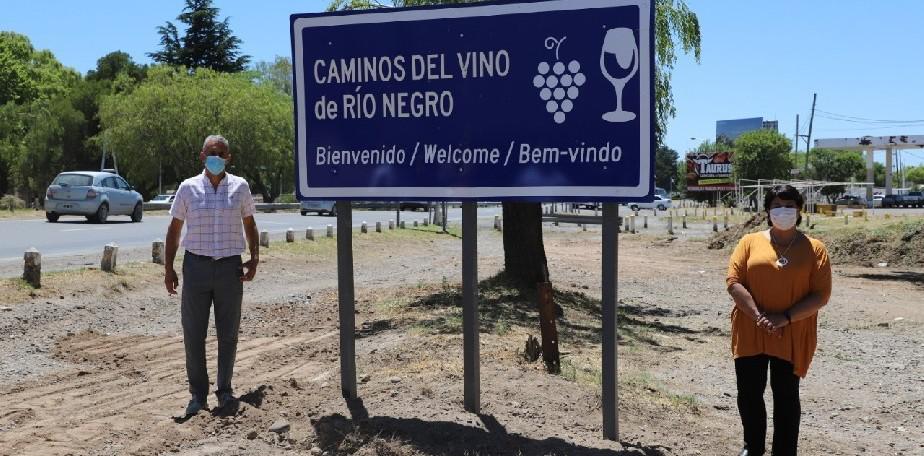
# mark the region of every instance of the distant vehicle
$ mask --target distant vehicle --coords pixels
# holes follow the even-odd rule
[[[666,196],[656,194],[653,202],[647,203],[630,203],[629,206],[630,210],[635,211],[642,209],[655,209],[659,210],[664,211],[672,207],[672,203],[671,199]]]
[[[668,193],[665,189],[656,186],[654,193],[656,200],[667,201],[667,207],[670,208],[670,197]],[[595,210],[601,207],[599,202],[579,202],[574,204],[577,209],[585,208],[583,209]],[[640,208],[657,208],[662,211],[657,205],[650,205],[647,203],[641,203],[637,206]]]
[[[44,205],[47,221],[56,223],[61,215],[83,215],[91,222],[105,223],[110,215],[130,215],[132,222],[141,222],[143,214],[142,196],[119,175],[108,172],[81,171],[60,173],[47,189]]]
[[[326,214],[330,216],[337,216],[336,201],[331,201],[314,200],[310,201],[301,201],[300,206],[300,214],[305,217],[308,213],[315,212],[319,215],[323,215]]]
[[[406,210],[415,211],[419,210],[424,211],[428,211],[430,208],[430,203],[421,201],[403,201],[399,203],[399,211],[404,211]]]
[[[919,190],[902,195],[886,195],[883,197],[882,206],[883,208],[898,207],[910,208],[915,207],[924,207],[924,195]]]
[[[836,200],[834,204],[839,205],[855,206],[859,205],[865,207],[867,206],[866,199],[858,196],[850,195],[846,195]]]
[[[155,203],[161,203],[172,204],[175,198],[175,194],[162,194],[154,197],[148,202]]]

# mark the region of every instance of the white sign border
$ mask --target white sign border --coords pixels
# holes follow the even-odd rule
[[[460,7],[396,10],[355,14],[303,17],[295,18],[292,24],[293,42],[293,66],[295,81],[294,100],[297,136],[296,150],[298,167],[305,170],[297,169],[299,197],[307,199],[449,199],[505,199],[550,197],[575,198],[630,198],[641,199],[652,193],[652,138],[645,132],[651,132],[653,101],[651,82],[652,60],[650,44],[651,0],[552,0],[535,2],[495,4]],[[640,15],[639,24],[640,130],[640,156],[639,185],[633,187],[625,186],[459,187],[309,187],[307,177],[307,118],[301,107],[300,95],[305,93],[302,32],[304,28],[359,24],[491,16],[567,10],[610,8],[623,6],[638,6]]]

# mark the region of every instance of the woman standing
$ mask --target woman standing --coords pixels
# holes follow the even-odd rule
[[[822,242],[811,238],[796,229],[804,203],[802,195],[793,187],[786,185],[772,188],[766,195],[763,208],[768,212],[770,229],[743,236],[730,259],[727,277],[727,289],[735,304],[732,313],[732,344],[738,392],[738,406],[743,428],[745,446],[739,456],[760,456],[765,452],[767,418],[763,395],[766,387],[768,367],[774,404],[772,452],[774,456],[796,455],[800,416],[799,383],[806,375],[816,349],[818,310],[828,302],[831,291],[831,269],[826,249]]]

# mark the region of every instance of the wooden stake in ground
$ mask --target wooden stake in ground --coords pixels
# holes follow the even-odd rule
[[[560,373],[560,358],[558,344],[558,338],[552,284],[548,282],[539,282],[537,286],[538,305],[539,309],[543,359],[549,373]]]

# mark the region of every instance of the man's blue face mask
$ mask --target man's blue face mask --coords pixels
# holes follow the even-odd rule
[[[225,170],[226,160],[225,160],[218,156],[211,155],[206,157],[205,166],[208,171],[213,175],[217,176],[221,174]]]

